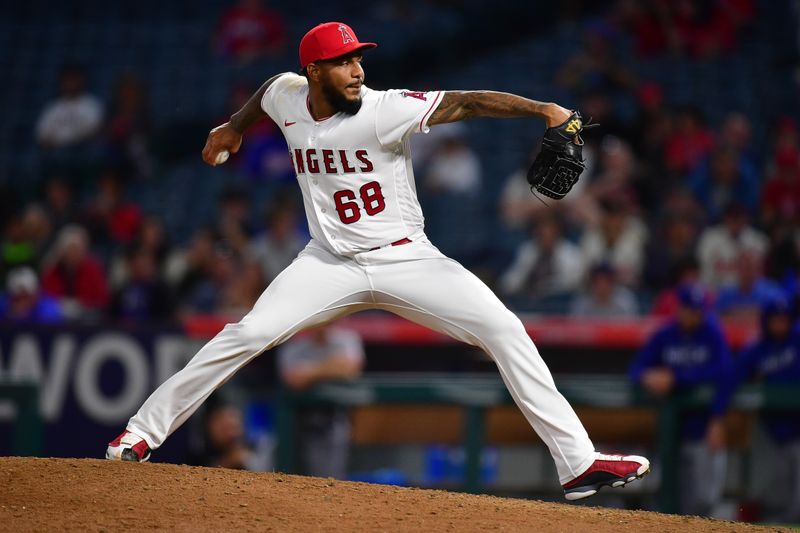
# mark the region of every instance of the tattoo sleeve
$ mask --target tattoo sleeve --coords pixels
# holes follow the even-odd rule
[[[548,103],[536,101],[507,93],[491,91],[446,91],[441,102],[428,121],[430,125],[454,122],[476,117],[515,118],[530,117],[544,118]]]
[[[278,74],[266,81],[251,97],[240,110],[232,115],[229,122],[232,128],[238,132],[242,133],[253,124],[267,116],[261,107],[261,101],[268,87],[283,74]]]

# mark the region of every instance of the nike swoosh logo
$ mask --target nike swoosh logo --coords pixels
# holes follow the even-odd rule
[[[285,120],[284,122],[284,126],[287,127],[293,125],[297,123],[294,121],[289,121]]]

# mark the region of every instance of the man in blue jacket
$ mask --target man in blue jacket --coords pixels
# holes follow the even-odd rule
[[[37,273],[29,266],[20,266],[8,272],[6,286],[8,290],[0,295],[0,321],[8,321],[20,325],[43,324],[56,324],[64,322],[64,315],[58,302],[51,297],[41,293]]]
[[[657,397],[665,397],[701,385],[712,385],[716,389],[712,409],[686,414],[682,421],[681,464],[687,468],[681,474],[681,507],[685,514],[709,515],[721,498],[726,469],[726,456],[724,448],[724,429],[720,418],[725,408],[725,391],[731,369],[731,357],[722,331],[716,319],[707,311],[708,297],[706,292],[698,285],[684,285],[678,289],[679,305],[676,316],[654,334],[641,350],[631,365],[629,375],[632,382]]]
[[[787,298],[775,298],[762,306],[761,321],[761,338],[745,349],[735,362],[729,389],[731,395],[742,382],[754,378],[769,384],[796,385],[800,392],[800,332],[794,325],[794,312]],[[775,484],[777,489],[770,496],[770,503],[778,502],[782,509],[775,519],[792,523],[800,522],[800,412],[781,411],[777,413],[762,413],[761,420],[766,431],[779,450],[777,461],[782,479]]]

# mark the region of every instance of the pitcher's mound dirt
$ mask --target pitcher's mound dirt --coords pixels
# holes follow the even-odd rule
[[[164,464],[135,464],[83,459],[0,458],[0,531],[131,531],[135,530],[323,532],[483,532],[487,531],[584,532],[677,532],[700,531],[733,532],[778,530],[748,525],[695,518],[577,506],[347,482],[270,473],[254,473],[212,468],[201,468]]]

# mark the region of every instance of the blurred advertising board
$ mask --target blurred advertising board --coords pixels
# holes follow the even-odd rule
[[[117,328],[91,325],[49,327],[23,326],[0,324],[0,383],[33,383],[39,386],[39,410],[44,423],[43,455],[48,456],[75,457],[103,457],[106,443],[123,430],[126,422],[157,385],[181,368],[196,349],[196,341],[189,340],[179,327],[139,327]],[[179,460],[185,456],[187,445],[185,432],[178,431],[159,452],[159,460]],[[6,405],[0,412],[0,455],[10,454],[10,437],[14,421],[13,406]]]

